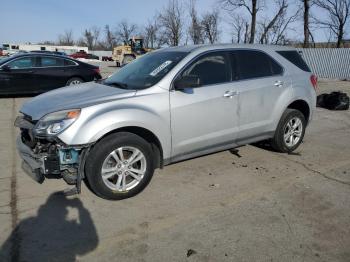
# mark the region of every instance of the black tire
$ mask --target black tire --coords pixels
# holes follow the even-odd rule
[[[148,184],[153,176],[154,170],[153,152],[150,144],[139,136],[132,133],[124,132],[121,132],[109,135],[101,140],[93,147],[88,156],[85,167],[85,171],[87,182],[89,186],[95,194],[105,199],[118,200],[129,198],[134,196],[141,192]],[[121,192],[122,191],[113,190],[107,186],[103,180],[101,171],[103,163],[110,153],[121,147],[133,147],[141,151],[145,158],[146,166],[146,170],[141,180],[134,188]]]
[[[66,86],[74,85],[79,84],[84,82],[83,79],[82,79],[78,77],[75,77],[71,78],[67,81]]]
[[[299,111],[295,109],[290,109],[288,108],[283,114],[280,120],[276,130],[274,136],[271,140],[271,145],[273,149],[279,152],[284,153],[288,153],[292,152],[299,147],[299,146],[302,142],[304,137],[306,125],[306,121],[304,115]],[[300,120],[302,124],[301,135],[297,143],[291,146],[288,146],[284,138],[285,133],[288,129],[287,125],[291,120],[296,118]]]

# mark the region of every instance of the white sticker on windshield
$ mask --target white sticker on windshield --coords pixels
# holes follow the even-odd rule
[[[169,60],[167,61],[166,61],[150,73],[151,76],[155,76],[161,71],[173,62]]]

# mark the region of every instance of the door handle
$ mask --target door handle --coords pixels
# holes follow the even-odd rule
[[[279,80],[275,82],[274,85],[274,86],[281,87],[282,87],[284,83],[282,83],[284,82]]]
[[[234,96],[238,95],[238,92],[236,91],[226,91],[223,96],[223,97],[228,98],[232,98]]]

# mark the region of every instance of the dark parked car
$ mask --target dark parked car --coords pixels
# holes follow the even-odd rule
[[[74,53],[70,55],[68,55],[72,58],[76,59],[80,58],[87,59],[92,59],[99,60],[99,57],[95,55],[86,53],[84,50],[81,50],[81,51]]]
[[[85,82],[101,79],[99,67],[59,55],[32,53],[27,53],[13,56],[0,60],[0,95],[42,93],[57,88],[70,85],[78,84]]]

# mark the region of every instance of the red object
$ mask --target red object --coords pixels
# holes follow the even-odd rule
[[[92,69],[97,73],[100,74],[100,69],[98,68],[94,68],[96,69]]]
[[[84,51],[81,51],[74,53],[69,56],[75,59],[79,58],[83,58],[87,59],[88,58],[88,54]]]
[[[317,84],[318,80],[316,75],[312,74],[310,77],[310,80],[312,85],[316,92],[317,86]]]
[[[0,56],[3,56],[3,52],[1,48],[0,51]]]

